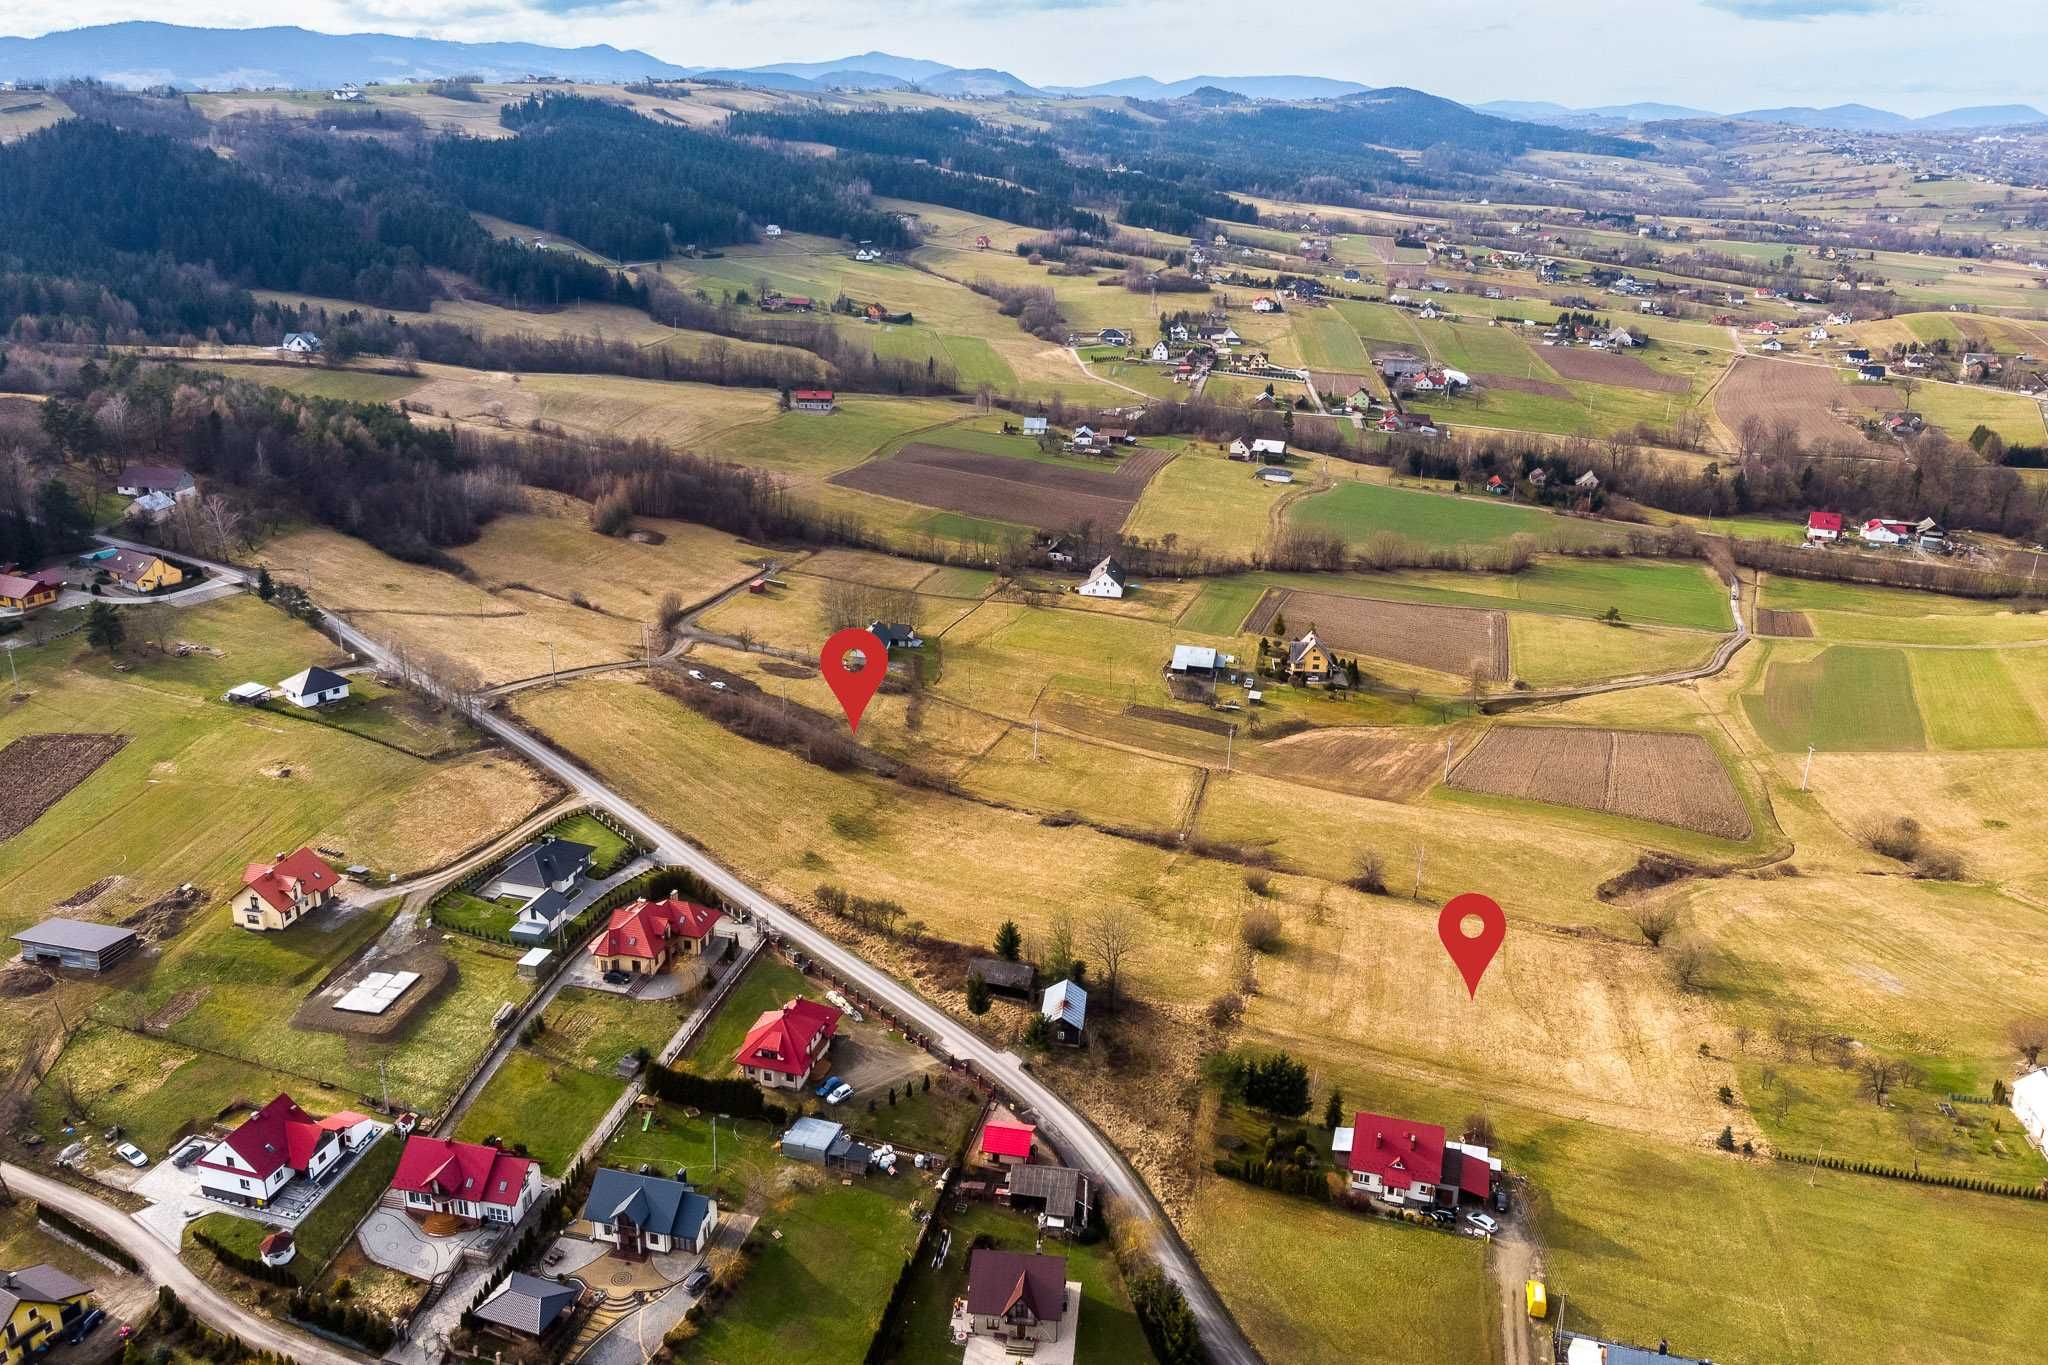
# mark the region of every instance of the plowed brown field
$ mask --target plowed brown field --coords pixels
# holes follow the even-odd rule
[[[914,442],[889,458],[860,465],[832,476],[831,483],[948,511],[1053,530],[1070,529],[1089,522],[1100,529],[1120,528],[1150,478],[1173,457],[1169,451],[1136,449],[1111,470],[1080,469],[1030,459],[978,453]]]
[[[1542,348],[1541,358],[1550,368],[1566,378],[1654,392],[1685,393],[1690,391],[1690,382],[1684,377],[1655,370],[1636,357],[1575,346]]]
[[[1829,437],[1855,434],[1845,419],[1882,410],[1891,391],[1888,386],[1840,382],[1836,372],[1824,366],[1744,357],[1740,358],[1713,394],[1714,413],[1730,431],[1738,432],[1748,419],[1755,416],[1772,425],[1789,421],[1797,430],[1801,440],[1809,444]]]
[[[23,736],[0,750],[0,840],[8,839],[22,832],[124,746],[128,737],[114,734],[74,733]]]
[[[1424,792],[1441,770],[1444,754],[1443,736],[1405,729],[1345,728],[1313,730],[1280,738],[1246,756],[1240,751],[1239,766],[1262,775],[1351,794],[1398,801]]]
[[[1794,638],[1810,638],[1815,636],[1811,621],[1803,612],[1758,607],[1756,611],[1757,633],[1763,636]]]
[[[1747,839],[1753,830],[1748,814],[1723,764],[1703,738],[1691,734],[1522,726],[1495,726],[1453,770],[1449,783],[1453,788],[1572,806],[1656,822],[1730,839]]]
[[[1340,651],[1381,658],[1462,676],[1478,670],[1486,681],[1505,681],[1509,676],[1509,635],[1504,612],[1398,602],[1298,591],[1289,593],[1284,611],[1292,628],[1314,627],[1321,640]]]

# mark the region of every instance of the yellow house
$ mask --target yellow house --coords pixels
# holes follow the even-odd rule
[[[69,1328],[87,1309],[91,1288],[50,1264],[40,1264],[16,1271],[0,1271],[0,1318],[4,1318],[5,1328],[0,1330],[0,1365],[16,1365],[32,1353],[47,1349],[54,1335]]]
[[[111,576],[124,587],[136,592],[151,592],[161,588],[174,587],[182,583],[184,578],[183,571],[158,556],[144,552],[121,549],[101,564]]]
[[[0,572],[0,609],[23,612],[39,609],[55,602],[59,594],[56,586],[40,578]]]
[[[1328,681],[1335,657],[1320,642],[1312,626],[1308,633],[1289,643],[1287,672],[1291,681],[1302,683],[1318,683]]]

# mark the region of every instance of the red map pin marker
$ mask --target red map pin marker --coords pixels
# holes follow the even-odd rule
[[[831,636],[821,651],[820,667],[828,684],[845,711],[852,731],[856,733],[861,716],[880,686],[887,671],[887,651],[881,640],[868,630],[847,627]],[[846,655],[858,650],[864,659],[859,671],[850,671],[845,665]]]
[[[1480,893],[1465,893],[1455,897],[1444,906],[1439,918],[1439,935],[1448,953],[1458,968],[1468,987],[1468,994],[1475,999],[1477,986],[1503,942],[1506,926],[1504,912],[1494,900]],[[1463,922],[1468,916],[1481,920],[1481,930],[1476,937],[1465,934]]]

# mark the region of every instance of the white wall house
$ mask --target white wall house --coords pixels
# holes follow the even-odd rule
[[[1121,565],[1111,556],[1103,559],[1076,590],[1080,595],[1097,598],[1121,599],[1126,593],[1126,575]]]
[[[2031,1140],[2048,1154],[2048,1068],[2040,1068],[2015,1081],[2011,1089],[2011,1107]]]
[[[346,678],[323,667],[313,666],[279,683],[277,688],[287,700],[302,708],[312,708],[346,699],[349,695],[349,684]]]

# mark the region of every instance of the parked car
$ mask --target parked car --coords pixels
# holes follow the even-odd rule
[[[701,670],[693,669],[687,670],[687,674],[690,679],[697,681],[703,681],[705,676]]]
[[[139,1168],[146,1167],[149,1163],[148,1157],[137,1147],[131,1143],[124,1142],[115,1148],[115,1154],[132,1166]]]
[[[1456,1222],[1456,1215],[1449,1209],[1429,1209],[1426,1214],[1430,1219],[1438,1224],[1447,1226]]]
[[[842,1082],[825,1097],[828,1104],[836,1105],[843,1102],[852,1096],[854,1089],[851,1085]]]
[[[828,1096],[843,1083],[842,1079],[836,1075],[830,1075],[820,1085],[815,1088],[814,1094],[820,1098],[824,1098]]]
[[[181,1169],[188,1167],[206,1153],[207,1145],[204,1141],[195,1139],[187,1142],[175,1151],[172,1158],[175,1166]]]
[[[91,1333],[105,1318],[106,1314],[103,1309],[95,1308],[85,1314],[69,1331],[68,1340],[75,1344]]]
[[[606,984],[615,985],[624,985],[630,983],[631,977],[629,973],[617,970],[612,970],[604,973],[602,979]]]
[[[1475,1212],[1468,1215],[1468,1221],[1474,1226],[1490,1235],[1499,1232],[1499,1223],[1488,1214]]]
[[[1508,1188],[1504,1183],[1495,1187],[1492,1197],[1495,1211],[1502,1214],[1508,1213],[1510,1209],[1510,1196]]]
[[[727,690],[727,685],[722,681],[714,680],[709,684],[713,690],[722,691]]]
[[[693,1296],[701,1295],[711,1282],[711,1274],[707,1268],[700,1266],[689,1274],[683,1282],[684,1289]]]

